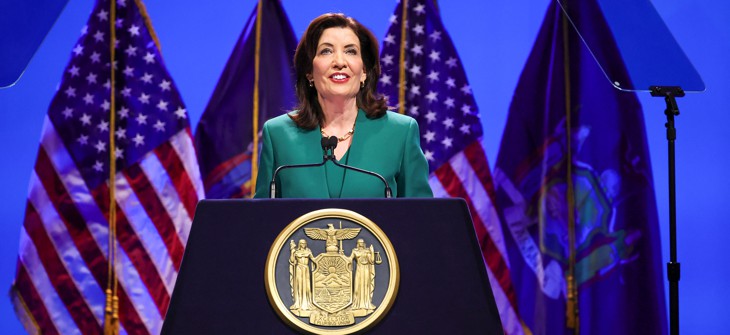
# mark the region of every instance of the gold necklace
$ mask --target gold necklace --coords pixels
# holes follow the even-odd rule
[[[353,124],[353,126],[347,133],[340,137],[337,137],[338,142],[342,142],[350,138],[354,133],[355,128],[355,124]],[[322,138],[323,137],[327,138],[329,137],[322,128],[321,131]]]

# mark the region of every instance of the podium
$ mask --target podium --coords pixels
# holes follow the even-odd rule
[[[316,210],[334,208],[349,210],[363,215],[378,225],[391,241],[397,255],[400,269],[400,283],[395,301],[387,315],[366,333],[379,334],[428,334],[459,333],[504,334],[482,256],[466,203],[461,199],[253,199],[249,200],[203,200],[198,205],[184,256],[161,334],[297,334],[277,314],[267,298],[265,283],[265,263],[273,242],[284,228],[298,217]]]

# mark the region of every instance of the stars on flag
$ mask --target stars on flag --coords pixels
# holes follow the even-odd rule
[[[125,51],[128,57],[136,56],[137,51],[137,47],[135,47],[131,45],[129,45]]]
[[[80,69],[74,65],[67,71],[67,72],[71,74],[72,77],[76,77],[79,76],[79,71]]]
[[[440,52],[436,51],[437,50],[432,50],[430,54],[429,53],[429,57],[433,63],[434,62],[440,61]]]
[[[151,64],[155,62],[155,57],[153,53],[147,52],[144,57],[144,59],[147,64]]]
[[[429,72],[428,76],[427,76],[430,82],[432,83],[438,80],[439,74],[440,73],[432,70],[433,71]]]
[[[101,121],[97,126],[97,127],[99,130],[99,132],[108,132],[109,128],[109,122],[105,121]]]
[[[379,81],[381,85],[382,86],[386,86],[391,84],[391,76],[387,74],[382,74],[380,79]]]
[[[84,97],[83,99],[86,104],[89,105],[93,104],[93,96],[91,94],[87,93]]]
[[[161,99],[157,105],[157,108],[162,111],[167,111],[168,105],[168,103],[166,101],[162,100]]]
[[[131,89],[132,88],[126,87],[122,89],[120,93],[122,95],[125,97],[130,97],[131,95]]]
[[[129,109],[125,107],[122,107],[118,112],[120,119],[123,119],[128,118],[129,114]]]
[[[98,16],[99,21],[108,21],[108,15],[109,13],[105,10],[102,9],[102,10],[97,13],[97,18]]]
[[[96,81],[97,75],[93,73],[89,73],[86,78],[88,84],[95,84],[98,82]]]
[[[145,72],[141,78],[140,76],[140,80],[145,83],[148,84],[152,83],[152,77],[154,77],[150,74]]]
[[[418,3],[414,8],[414,12],[415,12],[420,15],[426,14],[425,13],[425,5],[421,3]]]
[[[103,163],[97,160],[94,164],[93,167],[94,170],[98,172],[102,172],[103,170]]]
[[[134,68],[130,67],[131,66],[126,66],[123,72],[125,76],[132,77],[134,74]]]
[[[440,40],[441,38],[441,32],[437,30],[434,30],[430,35],[429,33],[429,38],[434,42],[436,42]]]
[[[147,115],[143,114],[139,113],[135,119],[139,125],[147,124]]]
[[[150,95],[143,93],[139,96],[138,100],[143,104],[149,104],[150,96]]]
[[[100,140],[94,146],[98,153],[105,152],[106,150],[106,143]]]
[[[83,52],[83,47],[81,45],[77,45],[73,50],[74,55],[76,56],[80,56]]]
[[[49,116],[58,134],[63,138],[65,143],[74,143],[69,152],[80,165],[81,174],[96,171],[94,175],[84,175],[84,178],[92,178],[95,183],[103,182],[109,167],[109,134],[112,129],[110,114],[113,109],[117,116],[114,127],[115,153],[121,168],[138,160],[150,150],[188,126],[187,113],[170,77],[159,60],[159,52],[148,31],[143,17],[138,14],[128,16],[125,11],[137,11],[133,6],[127,6],[124,1],[118,0],[114,46],[117,50],[115,61],[111,62],[110,50],[111,36],[109,24],[111,17],[108,7],[98,6],[91,15],[91,19],[82,30],[81,36],[73,48],[71,60],[66,68],[56,97],[49,108]],[[116,70],[116,89],[112,90],[111,71]],[[111,92],[116,94],[113,107]]]
[[[64,91],[67,96],[67,97],[71,98],[72,97],[76,97],[76,91],[74,87],[69,86],[65,91]]]
[[[421,35],[424,34],[424,26],[419,24],[418,24],[413,28],[413,32],[417,35]]]
[[[186,117],[186,109],[185,109],[182,107],[178,107],[178,108],[174,113],[177,117],[182,119]]]
[[[392,66],[393,64],[393,56],[391,55],[385,55],[381,58],[381,62],[383,66]]]
[[[449,129],[454,127],[454,120],[451,118],[449,117],[445,119],[444,120],[442,123],[446,129]]]
[[[425,96],[427,100],[431,103],[432,103],[438,100],[437,97],[438,97],[438,93],[434,91],[429,91],[429,93]]]
[[[160,132],[164,131],[165,127],[165,123],[159,120],[154,124],[154,126],[155,130]]]
[[[130,35],[133,36],[139,36],[140,34],[140,27],[136,25],[131,25],[129,29],[128,30]]]
[[[82,145],[88,145],[88,142],[89,136],[85,135],[81,135],[77,140],[78,143]]]
[[[115,130],[115,134],[116,138],[120,140],[122,139],[126,139],[126,129],[124,128],[119,128]],[[160,122],[159,119],[158,122]]]
[[[137,133],[133,139],[132,139],[135,145],[136,146],[140,146],[144,144],[144,136],[138,133],[138,135]]]
[[[405,111],[418,121],[421,134],[421,142],[424,153],[429,161],[431,171],[447,161],[450,157],[481,136],[482,130],[475,101],[469,84],[455,49],[440,20],[434,20],[432,15],[424,15],[430,10],[426,0],[412,0],[405,26],[406,38],[405,58],[406,80],[406,92]],[[387,95],[391,103],[398,104],[398,90],[400,58],[402,23],[401,17],[402,7],[399,6],[389,20],[390,26],[383,41],[381,60],[382,74],[379,81],[380,91]]]
[[[92,62],[92,63],[96,63],[100,62],[100,57],[101,55],[97,52],[93,52],[90,58]]]
[[[81,115],[80,121],[81,121],[83,125],[90,125],[91,123],[91,117],[87,114],[85,113]]]
[[[171,82],[166,80],[163,80],[159,85],[162,91],[169,91],[170,89]]]

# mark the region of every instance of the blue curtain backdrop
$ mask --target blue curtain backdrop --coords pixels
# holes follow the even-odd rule
[[[710,0],[698,2],[655,0],[654,4],[676,38],[703,77],[708,88],[706,93],[689,95],[678,100],[682,115],[677,117],[677,169],[679,258],[683,271],[680,283],[681,329],[683,334],[720,334],[730,327],[730,321],[724,311],[724,303],[730,296],[730,286],[725,283],[730,271],[724,265],[723,258],[730,250],[726,241],[730,232],[726,222],[730,214],[726,192],[730,185],[730,159],[726,153],[730,135],[725,125],[730,119],[727,109],[730,97],[722,88],[730,86],[730,66],[726,58],[730,51],[730,1]],[[42,123],[71,51],[90,13],[92,1],[69,2],[16,87],[0,90],[0,174],[3,178],[0,196],[0,292],[9,289],[14,273],[29,178],[37,151]],[[516,84],[532,46],[550,0],[476,1],[439,1],[439,7],[444,24],[452,37],[464,65],[481,112],[487,156],[494,162]],[[193,127],[198,122],[255,1],[219,1],[203,4],[198,1],[183,0],[175,3],[148,1],[146,5],[162,46],[162,56],[186,103]],[[349,1],[343,0],[281,0],[298,38],[311,19],[324,12],[342,12],[355,17],[373,30],[380,40],[384,35],[395,0]],[[643,107],[653,171],[661,231],[663,263],[668,259],[667,154],[664,127],[664,100],[638,94]],[[5,294],[0,301],[0,334],[24,334],[23,329],[15,317],[9,300]]]

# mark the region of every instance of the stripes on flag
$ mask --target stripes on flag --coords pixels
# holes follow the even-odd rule
[[[436,197],[460,197],[466,200],[472,217],[503,326],[506,334],[523,334],[525,330],[517,309],[517,299],[510,275],[510,266],[502,229],[499,218],[494,206],[494,188],[485,152],[481,144],[482,129],[476,103],[458,55],[433,3],[426,0],[411,0],[407,2],[405,64],[399,64],[403,23],[403,0],[399,2],[390,18],[390,26],[383,41],[381,60],[383,72],[379,81],[380,90],[388,96],[391,103],[404,103],[403,110],[418,121],[421,134],[421,145],[430,166],[431,175],[429,183]],[[399,89],[405,84],[405,102],[399,101]],[[405,67],[405,79],[400,79],[400,68]]]
[[[19,317],[30,333],[57,334],[98,334],[102,331],[108,279],[109,147],[109,42],[109,2],[99,0],[73,53],[45,120],[36,162],[30,181],[25,217],[21,233],[16,276],[11,293]],[[117,264],[120,334],[159,334],[180,266],[197,202],[203,198],[203,187],[185,108],[162,62],[158,51],[136,2],[118,1],[116,28],[118,32],[118,69],[116,146],[118,171],[115,179],[117,215]]]
[[[504,330],[508,334],[522,333],[522,326],[516,313],[517,297],[511,282],[508,259],[500,225],[489,224],[493,222],[499,222],[496,211],[493,205],[494,191],[489,170],[483,169],[489,165],[480,142],[474,142],[461,152],[453,156],[448,162],[437,169],[432,175],[429,181],[436,197],[459,197],[465,200],[470,210],[478,240],[481,246],[491,286],[502,320]]]

